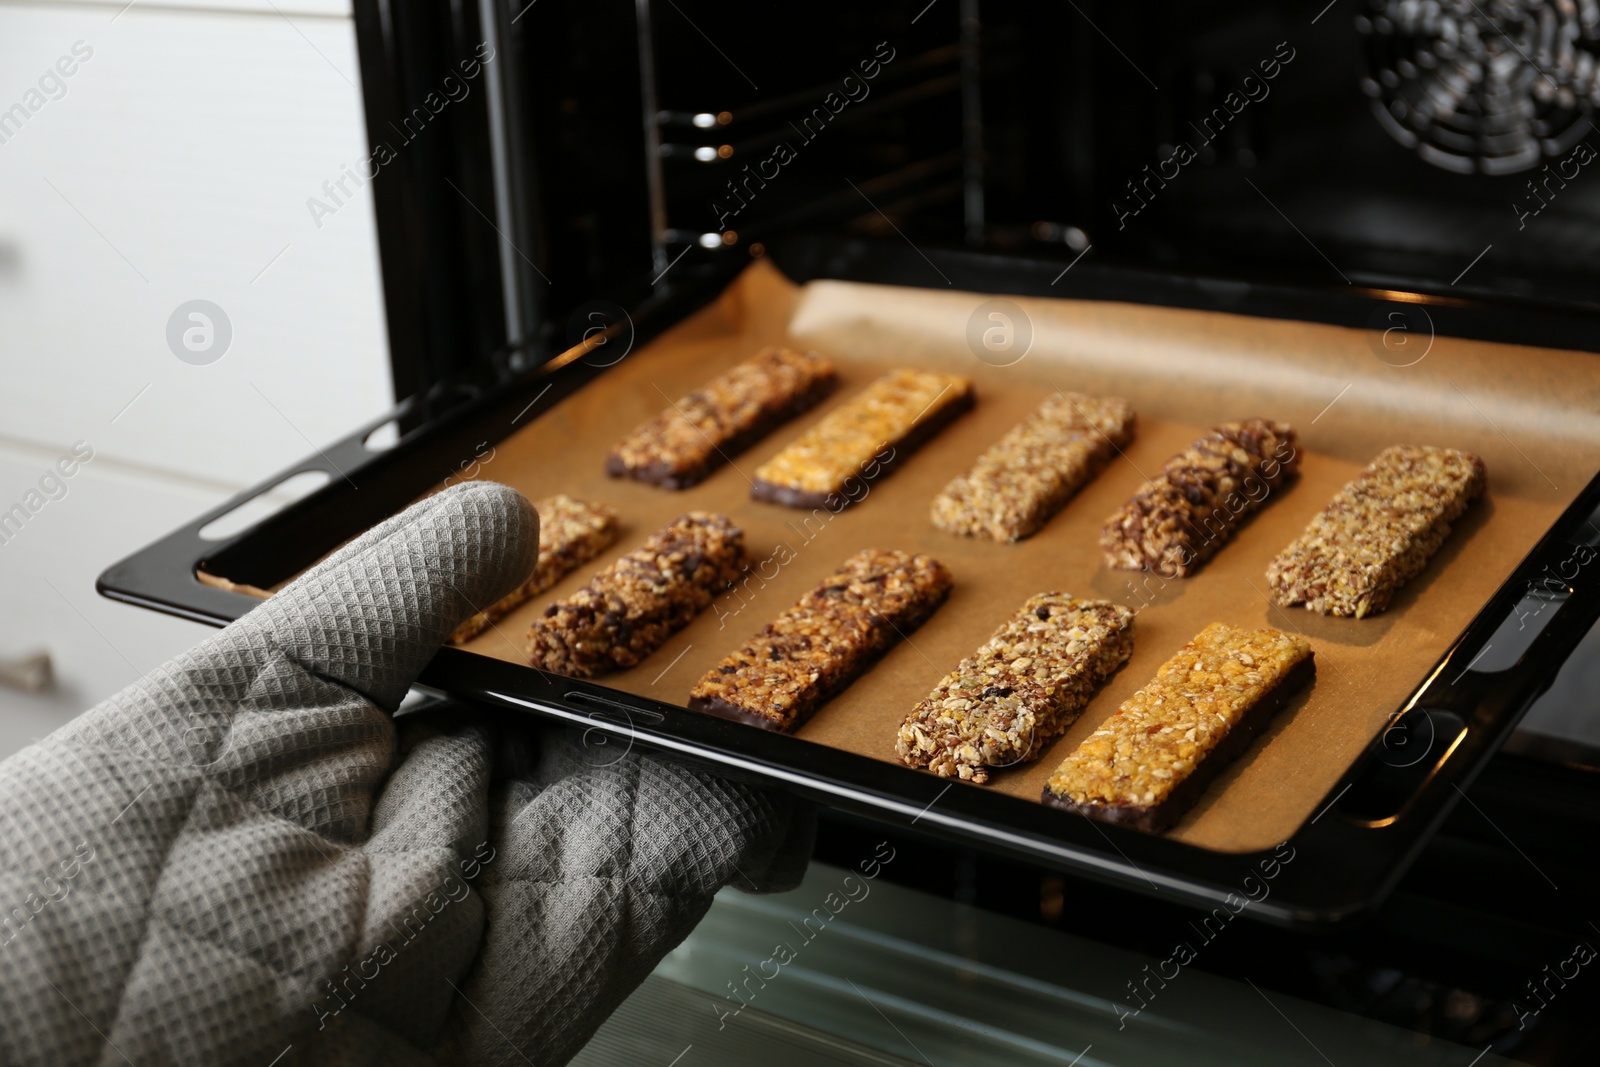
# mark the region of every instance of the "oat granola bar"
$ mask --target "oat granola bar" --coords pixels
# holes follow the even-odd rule
[[[611,564],[570,597],[550,605],[529,630],[528,655],[533,666],[573,677],[588,678],[636,666],[729,587],[748,565],[742,530],[724,515],[691,511],[651,536],[644,544]]]
[[[1153,832],[1171,828],[1198,799],[1208,783],[1240,753],[1295,692],[1314,677],[1313,651],[1303,638],[1267,628],[1248,630],[1213,622],[1160,668],[1155,678],[1126,701],[1067,757],[1048,780],[1041,799],[1052,806]]]
[[[975,654],[966,658],[906,717],[898,732],[896,751],[903,763],[981,784],[988,780],[990,768],[1007,767],[1035,759],[1077,719],[1099,685],[1128,659],[1133,645],[1134,611],[1108,601],[1082,599],[1051,591],[1031,597]]]
[[[1454,521],[1486,490],[1486,471],[1482,460],[1471,453],[1434,447],[1397,445],[1384,450],[1311,521],[1306,530],[1273,560],[1266,572],[1273,599],[1283,607],[1304,602],[1305,608],[1325,614],[1360,618],[1386,610],[1394,594],[1409,580],[1419,574],[1450,533]]]
[[[970,471],[952,480],[932,503],[933,525],[952,533],[1011,543],[1034,534],[1079,491],[1133,435],[1134,413],[1127,401],[1120,398],[1098,398],[1074,392],[1054,395],[980,456]]]
[[[836,512],[864,497],[868,484],[888,473],[976,401],[971,381],[959,376],[901,368],[884,375],[832,411],[756,471],[751,493],[754,499],[803,508],[825,507]]]
[[[613,448],[606,461],[606,472],[671,489],[684,489],[699,483],[723,464],[783,423],[812,408],[836,388],[838,374],[830,362],[817,354],[769,346],[696,390],[640,426]]]
[[[894,645],[932,615],[950,592],[951,575],[938,561],[924,554],[868,549],[860,552],[706,674],[690,693],[689,708],[776,731],[790,731],[804,722],[824,703],[846,687]]]
[[[617,518],[615,511],[607,506],[576,500],[562,493],[533,503],[540,521],[538,557],[532,574],[519,588],[462,623],[450,636],[450,643],[461,644],[475,638],[523,603],[546,590],[577,567],[593,558],[609,546],[615,538]]]
[[[1221,425],[1166,462],[1160,476],[1144,484],[1127,504],[1107,520],[1100,541],[1108,567],[1150,571],[1166,577],[1185,577],[1230,539],[1246,517],[1261,507],[1278,487],[1298,473],[1299,460],[1294,429],[1285,424],[1258,417]]]

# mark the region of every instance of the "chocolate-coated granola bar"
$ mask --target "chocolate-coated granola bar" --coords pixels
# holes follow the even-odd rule
[[[1144,484],[1127,504],[1107,520],[1100,541],[1108,567],[1151,571],[1165,577],[1185,577],[1234,535],[1242,521],[1266,502],[1274,490],[1297,473],[1299,461],[1294,430],[1288,425],[1258,417],[1220,426],[1166,462],[1160,476]]]
[[[1126,701],[1067,757],[1048,780],[1041,799],[1048,805],[1153,832],[1171,827],[1196,802],[1207,784],[1242,751],[1296,691],[1311,681],[1315,671],[1312,649],[1303,638],[1266,628],[1247,630],[1213,622],[1160,668],[1155,678]]]
[[[615,538],[617,518],[615,511],[607,506],[576,500],[562,493],[533,503],[540,522],[538,557],[532,574],[519,588],[462,623],[450,636],[451,643],[461,644],[479,635],[518,606],[552,586],[563,577],[607,548]]]
[[[699,388],[643,424],[615,446],[606,461],[607,472],[675,490],[697,485],[723,464],[781,424],[810,409],[828,395],[838,383],[834,365],[817,354],[770,346]]]
[[[1486,488],[1486,473],[1483,461],[1471,453],[1434,447],[1396,445],[1382,451],[1357,478],[1346,485],[1267,569],[1267,580],[1274,600],[1284,607],[1303,602],[1308,609],[1329,615],[1362,617],[1385,611],[1396,591],[1422,570],[1450,533],[1451,525]]]
[[[727,517],[716,513],[690,512],[651,536],[644,544],[611,564],[570,597],[550,605],[529,630],[528,657],[534,666],[573,677],[588,678],[637,665],[735,582],[748,564],[742,530]]]
[[[756,471],[751,493],[754,499],[796,507],[839,510],[863,498],[869,483],[889,472],[957,416],[973,407],[975,395],[970,380],[959,376],[901,368],[884,375],[832,411]]]
[[[988,780],[990,767],[1007,767],[1036,758],[1077,719],[1099,685],[1128,659],[1133,645],[1134,611],[1108,601],[1079,599],[1060,592],[1033,595],[975,654],[964,659],[905,719],[898,732],[896,751],[903,763],[982,784]]]
[[[937,560],[925,555],[870,549],[860,552],[706,674],[690,693],[689,708],[776,731],[793,730],[893,646],[933,614],[949,593],[952,576]]]
[[[1108,460],[1131,438],[1135,418],[1131,406],[1122,398],[1101,398],[1075,393],[1060,393],[1048,399],[982,455],[968,472],[952,480],[934,500],[931,517],[935,526],[957,535],[989,537],[1000,542],[1014,542],[1034,534],[1104,467]]]

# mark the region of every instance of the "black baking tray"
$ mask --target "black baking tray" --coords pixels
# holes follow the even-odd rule
[[[1073,873],[1208,908],[1231,907],[1259,893],[1259,870],[1276,858],[1270,892],[1242,913],[1282,925],[1315,926],[1350,920],[1377,906],[1600,615],[1600,566],[1589,565],[1600,549],[1600,476],[1584,489],[1483,607],[1285,847],[1254,854],[1223,853],[1090,820],[1071,820],[1037,803],[968,787],[883,761],[690,712],[684,708],[453,648],[441,649],[418,680],[424,688],[567,724],[587,739],[649,749],[726,774],[772,784],[824,803]],[[240,617],[259,601],[196,580],[199,569],[269,589],[438,485],[486,436],[500,440],[604,375],[612,360],[575,350],[435,415],[420,401],[409,402],[105,570],[97,588],[111,598],[218,626]],[[1437,332],[1509,339],[1517,321],[1540,320],[1539,309],[1383,290],[1296,288],[1236,278],[1211,282],[1082,263],[1064,279],[1059,264],[928,249],[913,254],[883,243],[810,240],[772,249],[776,263],[796,280],[827,278],[925,286],[933,263],[962,290],[1130,301],[1362,325],[1385,307],[1428,309]],[[630,301],[615,321],[633,345],[653,336],[713,298],[733,275],[727,260],[685,263],[678,284]],[[221,542],[200,539],[201,528],[295,474],[309,470],[331,475],[325,487]],[[1541,343],[1592,350],[1600,320],[1569,311],[1559,324],[1543,318]],[[409,430],[389,449],[373,452],[364,443],[374,429],[392,420]]]

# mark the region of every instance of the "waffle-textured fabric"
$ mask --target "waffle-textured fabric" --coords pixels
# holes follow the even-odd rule
[[[457,623],[511,590],[532,570],[538,522],[527,502],[507,487],[474,482],[436,495],[362,536],[237,622],[0,766],[0,1062],[7,1064],[277,1064],[560,1064],[572,1056],[606,1016],[703,915],[724,883],[775,890],[796,883],[808,851],[809,813],[782,797],[647,756],[454,704],[392,718],[410,683]]]

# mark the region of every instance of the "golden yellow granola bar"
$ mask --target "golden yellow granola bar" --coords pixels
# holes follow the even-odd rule
[[[901,368],[884,375],[832,411],[756,471],[751,493],[754,499],[796,507],[840,510],[864,497],[869,483],[887,474],[957,416],[973,407],[975,395],[970,380],[959,376]]]
[[[529,630],[528,655],[533,665],[560,674],[586,679],[637,665],[727,589],[745,570],[747,559],[742,530],[725,515],[691,511],[651,536],[643,546],[621,557],[568,598],[550,605]]]
[[[1314,674],[1313,651],[1303,638],[1266,628],[1247,630],[1213,622],[1160,668],[1155,678],[1126,701],[1068,756],[1050,777],[1041,796],[1045,804],[1154,832],[1173,826],[1198,799],[1207,784],[1242,751],[1295,691],[1311,681]]]
[[[815,353],[770,346],[682,398],[617,444],[607,458],[607,472],[672,489],[683,489],[699,483],[726,462],[783,423],[810,409],[832,392],[837,383],[837,372],[829,361]]]
[[[1131,439],[1135,416],[1128,402],[1120,398],[1101,398],[1075,393],[1057,393],[981,455],[970,471],[952,480],[933,502],[931,515],[934,525],[956,535],[989,537],[1010,544],[1035,533],[1108,463],[1109,459]]]
[[[925,555],[868,548],[856,555],[704,676],[690,693],[689,708],[772,730],[793,730],[926,619],[944,602],[951,585],[951,575],[937,560]]]
[[[1259,418],[1224,424],[1166,462],[1161,475],[1143,485],[1136,495],[1106,522],[1100,541],[1108,567],[1151,571],[1166,577],[1185,577],[1233,536],[1243,519],[1266,503],[1275,489],[1299,471],[1295,431],[1286,424]]]
[[[1134,611],[1108,601],[1080,599],[1054,591],[1033,596],[973,655],[966,658],[908,715],[898,730],[896,751],[903,763],[982,784],[988,780],[990,768],[1008,767],[1036,758],[1077,719],[1099,685],[1128,659],[1133,645]]]
[[[1486,471],[1482,460],[1469,453],[1436,447],[1396,445],[1382,451],[1357,478],[1348,483],[1267,568],[1267,580],[1275,601],[1284,607],[1303,602],[1307,609],[1330,615],[1362,617],[1385,611],[1396,591],[1421,572],[1450,533],[1453,522],[1486,490]]]
[[[579,501],[562,493],[533,503],[540,521],[538,557],[532,574],[519,588],[462,623],[450,636],[450,643],[463,644],[479,635],[523,603],[548,589],[572,570],[595,557],[612,543],[616,534],[617,514],[605,505]]]

